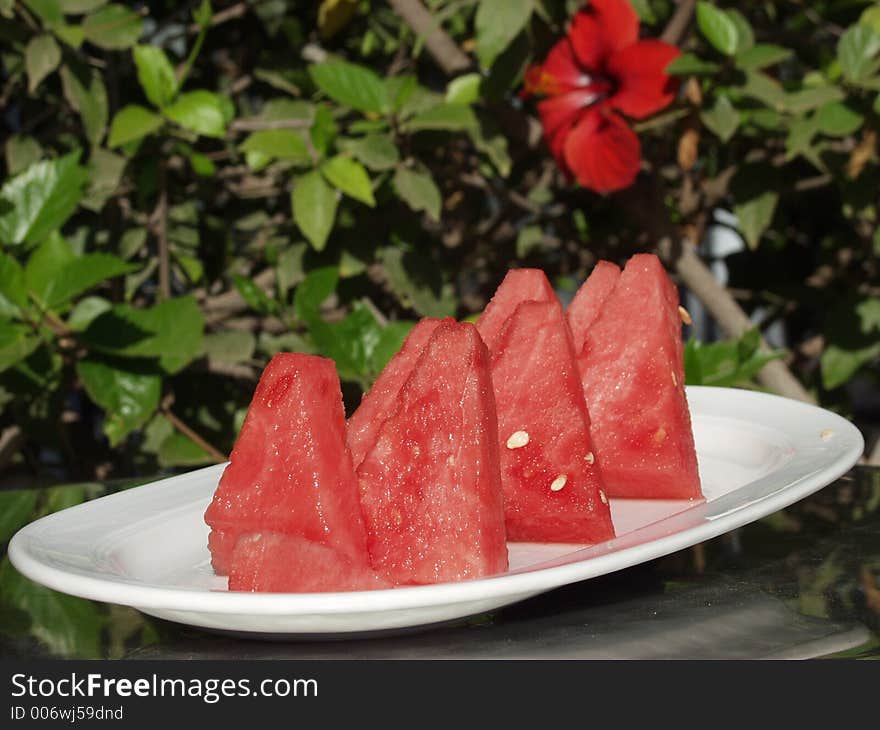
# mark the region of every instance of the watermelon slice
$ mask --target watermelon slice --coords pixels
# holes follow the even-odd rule
[[[397,396],[412,371],[419,356],[436,328],[443,320],[431,318],[423,318],[412,330],[397,353],[392,357],[358,407],[347,421],[347,441],[356,470],[375,441],[377,433],[382,424],[397,409]]]
[[[285,353],[274,356],[264,370],[236,443],[205,516],[205,521],[212,529],[209,545],[215,572],[228,575],[237,541],[242,534],[267,531],[302,537],[331,547],[354,565],[368,566],[366,535],[360,512],[356,477],[345,441],[345,424],[340,385],[334,361],[310,355]]]
[[[487,350],[473,324],[450,321],[438,325],[399,395],[399,410],[382,424],[374,445],[358,469],[362,505],[372,566],[393,584],[425,584],[482,577],[506,570],[508,564],[497,437],[497,421]]]
[[[237,540],[232,556],[228,590],[260,592],[314,592],[368,590],[392,587],[369,568],[353,562],[336,550],[323,544],[294,535],[287,535],[272,532],[244,533]]]
[[[678,294],[658,257],[640,253],[629,260],[615,287],[587,332],[579,363],[584,393],[592,423],[591,432],[601,463],[608,496],[697,500],[702,497],[693,434],[684,385],[683,350]]]
[[[491,363],[498,415],[502,478],[508,539],[516,541],[596,543],[615,537],[610,512],[589,430],[589,420],[570,332],[560,303],[529,301],[519,305],[504,327]]]
[[[506,320],[520,303],[526,301],[557,301],[558,298],[544,272],[539,269],[510,269],[477,322],[477,328],[490,353],[494,352],[498,338]]]
[[[580,353],[586,337],[586,332],[598,315],[602,306],[618,281],[621,272],[619,267],[612,262],[600,260],[595,266],[587,279],[578,290],[566,311],[566,317],[570,327],[576,353]]]

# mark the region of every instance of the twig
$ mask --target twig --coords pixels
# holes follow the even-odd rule
[[[207,452],[215,463],[221,463],[227,461],[227,456],[213,446],[176,416],[171,410],[169,401],[173,401],[173,396],[163,404],[161,409],[162,413],[175,428]]]
[[[157,239],[158,247],[159,282],[159,294],[162,299],[169,299],[171,295],[170,272],[170,257],[167,226],[168,212],[167,182],[164,167],[161,167],[159,175],[160,179],[160,192],[158,202],[152,216],[153,229]]]
[[[213,14],[211,19],[210,26],[216,26],[228,21],[241,17],[248,12],[248,2],[240,2]],[[192,23],[187,27],[188,32],[194,34],[200,32],[201,26],[197,23]]]
[[[424,39],[426,48],[431,56],[447,75],[453,75],[465,70],[471,66],[471,60],[457,45],[453,39],[440,27],[440,23],[423,4],[420,0],[389,0],[390,4],[398,15],[407,23],[417,36]]]
[[[664,41],[673,45],[678,45],[682,38],[690,22],[694,12],[696,4],[696,0],[681,0],[676,10],[660,37]]]
[[[3,471],[7,465],[18,451],[19,451],[26,441],[26,436],[20,426],[14,424],[4,429],[0,435],[0,471]]]
[[[253,131],[279,129],[307,129],[311,127],[311,122],[301,119],[287,119],[273,120],[251,119],[239,119],[232,122],[229,126],[229,131]]]

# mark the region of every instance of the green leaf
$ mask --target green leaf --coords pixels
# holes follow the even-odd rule
[[[452,79],[447,85],[445,97],[446,104],[458,104],[469,105],[477,102],[480,98],[480,92],[482,81],[482,76],[477,73],[469,73]]]
[[[391,169],[399,162],[399,153],[397,147],[390,136],[381,134],[371,134],[364,137],[353,139],[342,139],[337,142],[339,148],[349,153],[370,169],[380,171]]]
[[[64,96],[73,109],[77,111],[81,117],[87,138],[92,145],[98,145],[103,137],[106,130],[109,114],[107,94],[101,73],[81,65],[74,65],[69,63],[62,67],[60,72]]]
[[[321,167],[321,172],[328,181],[341,192],[371,207],[375,207],[375,201],[369,176],[364,167],[357,161],[344,155],[337,155],[324,163]]]
[[[230,364],[234,364],[249,360],[253,357],[256,346],[255,336],[250,332],[241,330],[226,330],[204,336],[204,347],[205,353],[209,360]]]
[[[727,15],[734,24],[737,31],[737,40],[735,52],[738,54],[749,50],[755,46],[755,39],[754,32],[747,18],[738,10],[734,6],[725,11]]]
[[[381,336],[381,327],[368,307],[359,302],[353,306],[353,311],[342,320],[331,324],[314,315],[309,316],[306,321],[310,336],[321,354],[334,360],[341,379],[366,384],[370,378],[370,362],[371,356]]]
[[[692,76],[711,75],[717,73],[721,67],[716,63],[704,60],[691,53],[683,53],[671,62],[666,68],[666,73],[675,76]]]
[[[863,81],[876,72],[878,68],[877,54],[880,49],[880,34],[876,33],[869,25],[855,24],[846,30],[838,42],[837,49],[837,58],[844,76],[849,80],[855,82]]]
[[[55,27],[53,31],[57,38],[75,50],[79,50],[85,38],[84,33],[81,26],[77,25],[61,25]]]
[[[315,110],[314,119],[313,123],[309,131],[310,137],[315,148],[322,157],[328,153],[334,142],[338,134],[338,126],[330,109],[322,105]]]
[[[336,267],[327,266],[313,269],[297,287],[294,296],[294,309],[298,317],[304,321],[308,321],[319,315],[320,308],[323,303],[335,290],[338,283],[338,272]]]
[[[396,112],[401,112],[416,93],[421,91],[424,88],[419,86],[417,76],[410,74],[392,76],[384,79],[385,94],[390,104],[390,110]]]
[[[369,366],[373,380],[379,375],[393,356],[399,351],[404,341],[416,323],[412,321],[394,321],[386,325],[381,331],[380,335],[373,348],[369,358]]]
[[[802,114],[832,102],[842,100],[846,96],[839,86],[819,86],[805,88],[798,91],[788,93],[783,100],[783,108],[791,114]]]
[[[81,14],[89,12],[107,4],[108,0],[58,0],[62,11],[66,14]]]
[[[293,130],[283,129],[259,130],[250,134],[240,146],[241,150],[245,152],[248,165],[253,169],[258,169],[274,159],[289,161],[299,164],[311,164],[311,159],[306,144],[301,135]]]
[[[185,435],[175,430],[164,439],[158,449],[157,458],[159,465],[163,467],[184,466],[197,466],[211,463],[215,460],[208,452]]]
[[[758,69],[765,68],[779,63],[789,58],[792,54],[791,50],[777,45],[769,44],[758,44],[746,50],[738,51],[735,57],[735,62],[738,68],[745,70]]]
[[[151,134],[159,129],[164,122],[162,117],[139,105],[127,105],[117,112],[111,123],[108,141],[109,147],[117,147],[142,138]]]
[[[812,148],[812,141],[819,130],[814,117],[803,117],[793,121],[789,129],[788,135],[786,139],[786,159],[793,159],[799,155],[809,152]]]
[[[240,275],[233,275],[233,282],[236,289],[248,305],[257,312],[264,315],[274,314],[278,312],[278,304],[266,294],[266,292],[250,279]]]
[[[750,199],[735,205],[734,212],[739,221],[739,229],[750,248],[755,249],[763,233],[771,223],[780,194],[774,190],[767,190],[762,193]]]
[[[307,239],[316,250],[323,250],[334,224],[338,205],[338,197],[336,191],[328,185],[319,171],[315,170],[297,178],[292,194],[292,205],[294,220]]]
[[[140,360],[98,359],[91,356],[78,362],[76,368],[77,374],[89,398],[105,411],[104,433],[108,437],[111,446],[116,446],[128,435],[146,423],[159,406],[161,387],[161,376],[147,364]]]
[[[53,36],[48,33],[31,38],[25,49],[25,65],[28,77],[28,90],[32,95],[42,80],[57,68],[61,60],[61,50]]]
[[[826,346],[820,360],[823,385],[827,389],[834,389],[846,383],[865,365],[880,357],[880,298],[874,297],[859,298],[853,295],[841,298],[831,310],[824,327]]]
[[[867,26],[872,29],[875,33],[880,34],[880,3],[875,3],[865,8],[859,18],[859,23]]]
[[[0,316],[12,316],[16,309],[25,307],[27,303],[27,290],[24,271],[16,259],[0,251]]]
[[[438,317],[454,316],[457,304],[453,287],[443,279],[441,271],[432,260],[413,251],[397,247],[382,249],[380,256],[388,283],[395,295],[403,306],[410,308],[421,316]]]
[[[157,46],[143,45],[136,45],[133,50],[133,56],[137,70],[138,80],[148,100],[156,107],[162,108],[171,103],[177,94],[178,86],[176,75],[173,67],[163,50]]]
[[[781,110],[786,100],[786,92],[779,82],[767,75],[759,71],[750,70],[746,72],[746,81],[739,89],[740,93],[763,103],[772,109]]]
[[[147,309],[137,309],[126,304],[117,305],[94,319],[82,334],[81,340],[94,350],[124,358],[158,358],[160,367],[169,374],[176,373],[201,354],[204,329],[204,318],[194,297],[189,295],[166,300]]]
[[[20,612],[25,617],[28,632],[41,642],[51,654],[60,657],[98,659],[102,656],[101,648],[106,619],[96,603],[54,591],[30,581],[17,572],[6,557],[0,564],[0,600],[4,606]]]
[[[430,174],[425,170],[415,170],[402,167],[398,167],[393,178],[393,185],[398,195],[413,211],[418,212],[425,211],[434,221],[439,221],[441,212],[442,200],[440,191]]]
[[[50,239],[32,256],[31,260],[48,261],[48,267],[44,264],[37,274],[30,261],[27,270],[27,282],[31,292],[44,309],[55,309],[66,304],[74,298],[106,280],[139,269],[138,265],[129,263],[113,255],[101,253],[93,253],[71,259],[67,255],[55,256],[57,245]],[[61,239],[55,239],[65,245]]]
[[[181,94],[175,102],[163,110],[164,116],[184,128],[200,135],[221,138],[225,136],[227,122],[223,98],[219,95],[203,89]]]
[[[701,33],[715,49],[725,55],[733,55],[737,50],[739,39],[737,24],[730,14],[708,2],[701,1],[697,3],[696,14],[697,25]]]
[[[856,132],[864,122],[864,116],[850,106],[841,102],[831,102],[818,109],[815,116],[815,121],[819,131],[829,136],[846,137]]]
[[[48,28],[52,28],[63,23],[63,15],[59,0],[23,0],[23,4],[36,15],[38,16],[44,26]]]
[[[118,188],[127,162],[125,158],[100,147],[93,149],[88,167],[91,175],[87,196],[82,202],[82,206],[98,213],[103,207],[106,201],[115,193]]]
[[[4,149],[8,174],[14,176],[39,160],[43,153],[42,148],[37,140],[30,136],[14,134],[8,137]]]
[[[728,142],[738,128],[740,121],[740,112],[735,109],[726,95],[719,94],[712,108],[708,109],[701,114],[701,119],[705,125],[709,129],[724,142]]]
[[[55,279],[59,277],[67,266],[76,260],[76,255],[73,249],[56,231],[32,252],[26,264],[24,272],[26,289],[37,302],[45,302],[54,286]]]
[[[528,23],[534,8],[533,0],[480,0],[475,19],[477,56],[483,68],[489,68],[496,59],[512,42]]]
[[[783,356],[782,351],[767,351],[760,349],[760,332],[756,327],[745,333],[740,339],[734,339],[706,344],[693,339],[686,343],[684,354],[686,381],[689,385],[703,385],[721,387],[730,387],[748,385],[766,364]]]
[[[22,527],[32,520],[34,512],[40,492],[36,489],[19,489],[15,490],[0,490],[0,544],[5,544]]]
[[[0,372],[9,368],[28,357],[40,345],[40,339],[34,335],[32,330],[29,326],[22,324],[15,324],[0,319]]]
[[[85,330],[88,326],[96,317],[112,308],[111,302],[101,297],[95,296],[88,296],[78,301],[75,306],[71,309],[66,321],[68,327],[74,331],[79,332]]]
[[[77,163],[81,152],[77,150],[57,159],[42,161],[30,166],[23,172],[7,181],[0,190],[0,244],[11,245],[39,242],[53,230],[63,225],[76,208],[83,194],[83,188],[88,178],[88,171]]]
[[[362,112],[385,113],[391,109],[385,86],[378,75],[366,67],[342,61],[328,61],[309,66],[309,73],[316,86],[334,101]]]
[[[460,104],[450,104],[444,103],[426,110],[416,115],[407,121],[404,126],[404,132],[415,132],[423,130],[461,131],[472,129],[478,126],[478,121],[472,109],[468,106]]]
[[[93,12],[84,19],[82,27],[86,39],[97,46],[109,50],[120,50],[129,48],[137,42],[143,32],[143,22],[139,14],[122,5],[110,4]]]

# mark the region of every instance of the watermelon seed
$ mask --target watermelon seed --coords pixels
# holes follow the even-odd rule
[[[692,318],[689,313],[683,306],[679,305],[678,309],[680,316],[682,322],[687,325],[692,325]]]
[[[567,481],[567,475],[560,475],[551,483],[550,488],[553,492],[559,491],[566,485]]]
[[[594,452],[588,452],[586,456],[585,455],[585,460],[589,465],[593,465],[595,461],[595,457],[593,453]]]
[[[513,433],[507,440],[506,445],[508,449],[515,449],[520,448],[528,444],[530,439],[529,434],[525,431],[520,430]]]
[[[823,441],[829,441],[834,435],[833,429],[825,429],[821,432],[820,437]]]
[[[676,388],[678,384],[678,382],[677,377],[674,371],[671,372],[671,373],[673,384]]]
[[[606,495],[604,491],[600,489],[599,491],[599,495],[602,502],[607,505],[608,504],[608,500]]]
[[[665,428],[661,426],[653,435],[653,439],[656,443],[660,443],[664,441],[667,435]]]

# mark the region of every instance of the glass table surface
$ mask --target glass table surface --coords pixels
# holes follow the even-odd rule
[[[150,618],[128,607],[97,603],[57,593],[26,580],[15,571],[4,554],[0,570],[0,658],[213,659],[635,659],[880,658],[880,468],[857,466],[843,477],[807,499],[748,526],[696,546],[626,570],[557,589],[512,606],[445,625],[393,632],[286,640],[222,635]],[[123,483],[57,486],[18,500],[34,505],[50,502],[55,509],[129,486]]]

